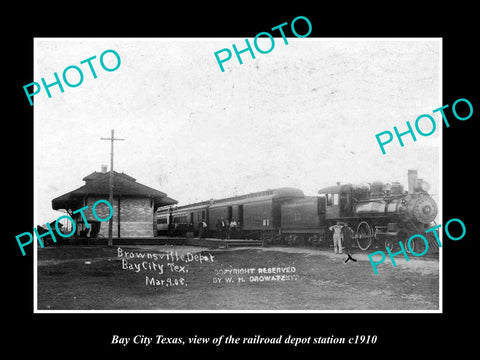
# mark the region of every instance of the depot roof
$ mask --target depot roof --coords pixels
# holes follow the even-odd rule
[[[76,209],[83,206],[83,199],[88,196],[103,196],[108,197],[110,185],[110,172],[94,172],[83,178],[85,185],[58,197],[52,200],[52,207],[54,210],[65,209]],[[124,197],[131,197],[150,198],[154,203],[155,210],[159,207],[179,203],[171,198],[167,197],[167,194],[139,183],[132,177],[126,174],[113,171],[113,192],[114,198],[121,196]]]

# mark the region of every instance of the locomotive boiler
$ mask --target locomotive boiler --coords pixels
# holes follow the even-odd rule
[[[428,193],[430,187],[427,182],[417,178],[417,170],[408,170],[408,192],[404,192],[403,186],[397,182],[387,186],[380,182],[376,182],[371,185],[369,198],[355,201],[352,210],[355,217],[361,219],[357,226],[357,238],[358,246],[363,250],[367,250],[375,240],[385,240],[385,246],[394,249],[399,240],[406,242],[411,235],[424,232],[434,222],[438,211],[436,203]],[[412,248],[421,247],[420,243],[413,242]]]

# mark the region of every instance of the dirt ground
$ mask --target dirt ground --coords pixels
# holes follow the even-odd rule
[[[345,264],[346,254],[335,254],[328,249],[278,247],[269,247],[213,249],[183,246],[127,246],[113,247],[64,246],[38,249],[37,310],[439,310],[439,261],[433,257],[410,258],[408,262],[400,255],[395,257],[398,267],[393,267],[389,257],[378,268],[379,274],[375,274],[366,253],[357,253],[353,255],[357,262],[349,261]]]

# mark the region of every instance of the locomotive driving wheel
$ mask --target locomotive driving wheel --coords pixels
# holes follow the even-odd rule
[[[358,224],[356,234],[358,247],[362,250],[368,250],[372,244],[374,236],[372,228],[366,221],[362,221],[362,222]]]
[[[391,250],[389,251],[393,251],[395,248],[396,243],[394,238],[389,236],[385,239],[385,250],[387,247]]]
[[[409,248],[408,243],[409,239],[405,239],[404,242],[404,247],[407,252],[407,253],[422,254],[426,249],[426,245],[424,241],[418,238],[413,238],[410,242],[410,246]]]

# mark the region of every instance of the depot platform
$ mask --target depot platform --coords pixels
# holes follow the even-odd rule
[[[263,242],[260,240],[232,239],[203,238],[183,237],[168,237],[165,236],[161,237],[128,237],[112,238],[112,246],[125,245],[183,245],[207,247],[225,247],[248,246],[263,246]],[[73,245],[108,245],[108,238],[72,238],[64,242]]]

